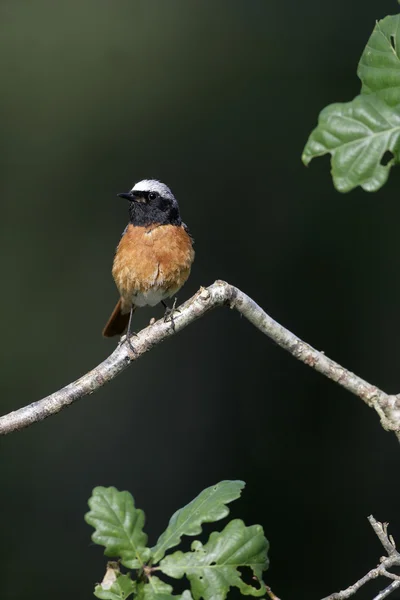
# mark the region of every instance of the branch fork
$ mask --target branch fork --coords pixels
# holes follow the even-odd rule
[[[344,590],[327,596],[322,600],[346,600],[356,593],[362,586],[376,578],[381,576],[392,580],[392,583],[379,593],[373,600],[381,600],[400,587],[400,576],[387,570],[395,566],[400,566],[400,555],[396,548],[396,546],[392,536],[389,536],[387,532],[388,524],[378,522],[371,514],[368,519],[374,531],[387,554],[387,556],[380,557],[380,563],[376,568],[372,569],[363,577],[355,583]]]

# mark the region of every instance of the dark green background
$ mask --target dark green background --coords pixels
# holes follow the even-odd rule
[[[388,392],[400,392],[399,348],[400,324],[399,174],[395,168],[386,187],[373,196],[359,190],[343,196],[333,190],[328,160],[317,160],[308,170],[301,165],[300,153],[322,107],[331,102],[350,100],[360,90],[355,67],[376,19],[399,10],[396,1],[351,0],[288,2],[266,0],[0,0],[0,127],[1,413],[5,413],[55,391],[104,359],[116,343],[101,339],[102,328],[118,297],[110,273],[114,249],[127,220],[127,205],[115,196],[141,178],[156,177],[171,185],[196,241],[196,261],[189,281],[178,296],[181,301],[219,277],[239,286],[278,320],[319,349]],[[102,579],[105,563],[101,550],[90,543],[91,529],[82,521],[93,486],[111,485],[130,490],[147,515],[150,543],[154,543],[173,512],[205,487],[222,479],[241,478],[248,483],[243,497],[232,509],[249,524],[261,522],[271,543],[271,567],[265,579],[283,600],[319,598],[348,585],[375,565],[382,551],[366,520],[368,514],[389,522],[400,544],[399,472],[400,448],[394,436],[383,431],[375,414],[360,401],[295,360],[233,312],[218,310],[143,357],[117,380],[58,415],[23,432],[0,439],[0,596],[1,600],[90,598],[94,583]],[[163,311],[158,307],[141,311],[134,317],[136,330]]]

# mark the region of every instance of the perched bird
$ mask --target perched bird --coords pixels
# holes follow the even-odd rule
[[[142,180],[134,185],[130,192],[117,195],[129,201],[129,223],[123,233],[115,253],[112,274],[119,292],[120,298],[103,331],[103,336],[110,337],[123,334],[128,329],[127,335],[129,340],[132,315],[136,307],[153,306],[161,302],[168,311],[164,300],[176,294],[186,281],[189,276],[194,257],[193,242],[186,225],[182,222],[177,201],[168,186],[156,180]]]

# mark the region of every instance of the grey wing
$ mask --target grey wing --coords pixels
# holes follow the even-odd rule
[[[192,245],[193,246],[195,242],[193,237],[190,232],[188,226],[186,224],[182,222],[182,226],[186,232],[188,234],[191,241]]]

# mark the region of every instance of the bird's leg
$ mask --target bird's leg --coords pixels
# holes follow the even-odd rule
[[[174,302],[172,308],[168,307],[168,305],[162,300],[161,302],[165,309],[164,318],[164,322],[168,321],[169,320],[173,320],[173,314],[176,310],[176,312],[180,312],[180,310],[176,309],[177,297],[175,297]]]
[[[180,313],[182,311],[178,308],[176,308],[177,300],[178,300],[177,296],[175,296],[172,308],[172,312],[176,312],[175,311]]]
[[[175,297],[174,302],[172,308],[169,308],[165,302],[161,300],[161,302],[165,309],[164,318],[164,322],[171,321],[172,328],[175,333],[175,331],[174,312],[181,312],[179,308],[177,310],[176,305],[177,301],[177,297]]]
[[[135,309],[134,305],[132,305],[130,312],[130,314],[128,324],[126,335],[126,339],[125,340],[128,344],[133,353],[136,354],[136,350],[132,344],[131,339],[132,336],[137,336],[136,332],[131,332],[131,328],[132,316]]]

